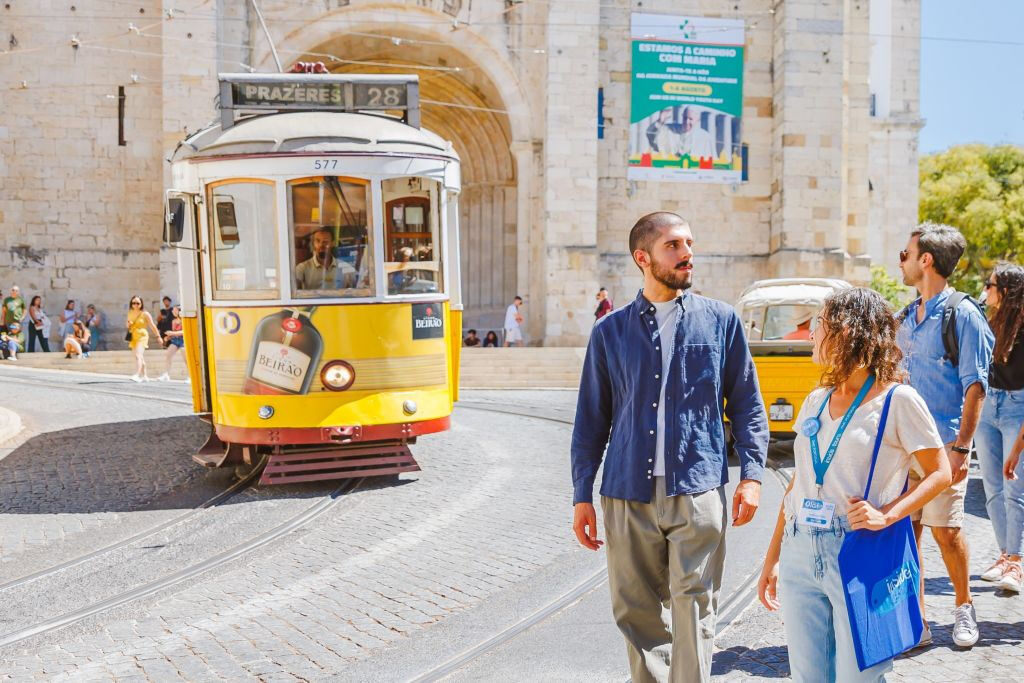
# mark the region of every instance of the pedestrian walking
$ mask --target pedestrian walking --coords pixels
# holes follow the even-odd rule
[[[42,298],[40,295],[35,295],[31,300],[28,312],[28,318],[25,322],[28,329],[28,335],[27,352],[35,352],[36,342],[38,340],[40,348],[43,352],[50,352],[48,334],[50,330],[50,321],[43,309]]]
[[[687,222],[674,213],[658,212],[642,217],[630,231],[629,249],[643,276],[643,288],[632,303],[607,315],[591,336],[582,373],[571,450],[575,535],[584,548],[600,549],[592,496],[596,474],[604,459],[601,493],[613,614],[626,642],[632,681],[709,681],[717,604],[725,555],[724,533],[730,511],[725,500],[728,467],[722,408],[731,422],[742,478],[732,499],[731,516],[734,527],[750,522],[757,508],[769,434],[766,414],[740,320],[730,305],[690,293],[694,238]],[[670,624],[663,619],[663,605],[671,609]]]
[[[184,341],[182,320],[180,312],[180,306],[174,304],[169,311],[169,328],[165,334],[166,355],[165,358],[165,371],[158,377],[158,381],[169,381],[172,367],[173,358],[184,345]]]
[[[138,382],[149,381],[146,371],[144,352],[149,342],[148,330],[152,330],[158,340],[160,335],[150,314],[145,310],[141,297],[133,296],[130,301],[130,308],[126,322],[126,340],[134,354],[136,362],[136,372],[131,377],[132,381]]]
[[[1024,445],[1024,267],[1013,264],[998,265],[985,284],[988,318],[996,340],[989,375],[989,385],[975,438],[986,498],[986,507],[1001,554],[981,576],[982,581],[998,582],[1000,588],[1016,593],[1021,592],[1022,578],[1021,554],[1024,543],[1024,471],[1015,472],[1021,449]]]
[[[848,532],[859,529],[882,530],[905,518],[949,486],[951,475],[941,439],[923,398],[911,387],[900,384],[902,354],[896,342],[897,321],[880,295],[863,287],[837,292],[826,299],[813,333],[813,360],[823,371],[822,384],[807,397],[795,422],[800,431],[794,443],[795,471],[785,494],[758,584],[759,599],[768,610],[782,609],[791,674],[795,681],[879,681],[892,666],[891,658],[860,671],[839,557]],[[918,462],[924,474],[919,485],[908,491],[906,485],[913,461]],[[903,596],[914,601],[914,589]]]
[[[523,338],[521,328],[523,317],[519,309],[523,306],[523,299],[517,295],[507,309],[504,324],[505,341],[504,346],[509,347],[513,345],[519,346],[523,346]]]
[[[910,385],[917,390],[929,408],[946,448],[952,472],[952,485],[925,505],[915,516],[914,525],[919,544],[924,527],[929,527],[939,548],[955,593],[953,642],[962,648],[976,644],[980,634],[969,584],[969,550],[966,535],[962,530],[968,470],[972,443],[986,393],[994,339],[985,317],[974,301],[948,287],[948,280],[966,248],[966,241],[959,231],[950,226],[924,223],[912,232],[905,249],[900,252],[900,266],[904,283],[917,289],[920,296],[901,313],[902,323],[898,336]],[[923,472],[914,464],[911,470],[911,487],[921,480]],[[933,638],[926,621],[920,645],[928,645]]]
[[[171,328],[173,318],[172,311],[172,299],[168,296],[164,296],[162,300],[163,307],[159,311],[155,322],[160,334],[160,343],[165,349],[168,345],[168,340],[167,333]]]
[[[613,305],[608,296],[607,288],[601,287],[596,295],[597,307],[595,311],[595,323],[601,319],[613,309]]]

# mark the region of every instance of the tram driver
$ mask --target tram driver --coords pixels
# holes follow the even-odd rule
[[[334,238],[332,231],[327,228],[320,228],[310,235],[309,244],[312,254],[310,258],[297,264],[295,271],[296,282],[298,289],[329,290],[355,287],[356,271],[349,263],[336,259],[333,252]]]

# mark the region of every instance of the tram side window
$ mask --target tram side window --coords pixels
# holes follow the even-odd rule
[[[277,241],[274,185],[269,182],[247,182],[218,183],[209,189],[210,224],[213,232],[214,258],[215,298],[223,299],[279,298]]]
[[[385,215],[385,268],[389,295],[436,293],[442,291],[439,233],[440,229],[439,213],[440,184],[436,181],[418,177],[403,177],[381,181]]]
[[[368,220],[370,200],[369,182],[328,176],[292,181],[289,186],[294,295],[302,298],[325,297],[355,298],[372,296],[375,292],[371,231]]]

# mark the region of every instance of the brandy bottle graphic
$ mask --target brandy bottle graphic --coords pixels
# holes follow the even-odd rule
[[[307,394],[322,354],[323,339],[311,320],[316,307],[303,308],[286,308],[263,318],[255,329],[246,375],[242,390],[244,394]]]

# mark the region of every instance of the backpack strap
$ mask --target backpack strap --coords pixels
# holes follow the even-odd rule
[[[959,361],[959,342],[956,324],[958,307],[966,300],[972,303],[981,312],[982,308],[979,302],[965,292],[955,291],[949,297],[944,306],[941,330],[945,354],[944,359],[949,360],[954,367],[958,367]]]

